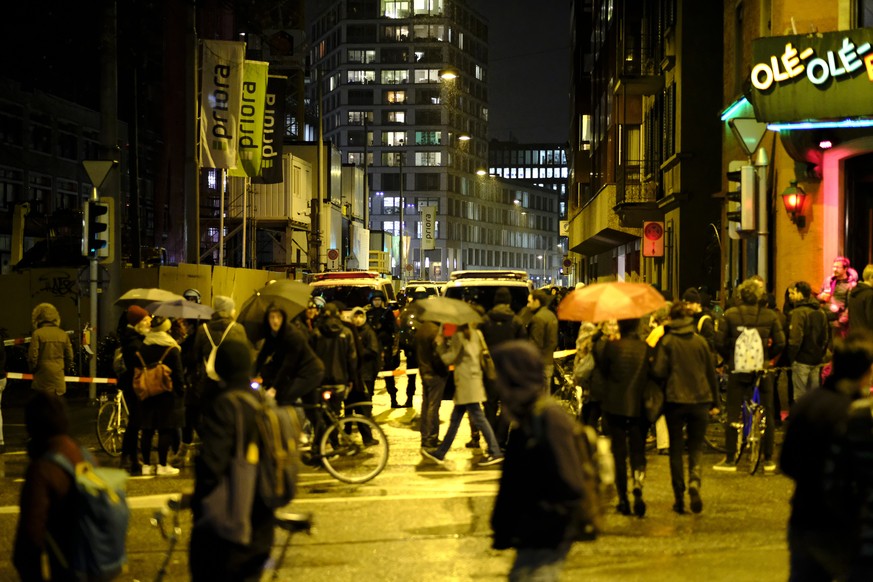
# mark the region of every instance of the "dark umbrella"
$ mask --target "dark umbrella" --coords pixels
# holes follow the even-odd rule
[[[127,307],[131,305],[137,305],[141,307],[145,307],[156,302],[170,302],[178,300],[186,300],[183,296],[158,288],[135,288],[126,292],[115,301],[116,305]]]
[[[469,304],[463,301],[446,297],[438,296],[433,296],[423,299],[414,301],[419,305],[421,311],[419,318],[422,320],[432,321],[440,323],[449,323],[457,325],[476,323],[480,322],[482,319],[481,315]]]
[[[274,307],[282,310],[289,321],[301,313],[307,306],[311,298],[312,288],[307,284],[301,282],[289,280],[280,280],[261,289],[245,301],[239,312],[237,322],[243,325],[250,340],[256,342],[263,338],[264,332],[263,326],[265,316],[269,308]]]
[[[198,319],[203,320],[212,318],[214,311],[211,307],[193,302],[185,299],[165,302],[156,302],[149,305],[145,308],[154,316],[160,316],[173,319]]]

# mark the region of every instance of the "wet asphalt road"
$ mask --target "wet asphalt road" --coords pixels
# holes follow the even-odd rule
[[[491,550],[489,520],[500,469],[474,469],[470,463],[479,454],[463,447],[468,435],[466,421],[444,468],[420,460],[414,411],[387,408],[387,395],[377,387],[376,414],[391,443],[389,466],[384,473],[366,485],[354,487],[337,482],[324,471],[304,469],[297,499],[290,505],[293,510],[314,513],[315,533],[295,537],[278,579],[314,581],[505,580],[513,553]],[[718,474],[708,468],[721,457],[708,451],[703,486],[704,512],[698,516],[673,514],[667,457],[651,453],[645,495],[649,508],[645,518],[625,517],[609,510],[603,535],[596,542],[575,544],[565,567],[565,580],[607,581],[782,581],[787,579],[786,525],[792,483],[781,475]],[[132,515],[128,541],[130,568],[123,580],[153,580],[168,546],[148,521],[169,495],[192,487],[192,471],[185,468],[178,478],[132,478],[128,486]],[[0,458],[0,581],[15,580],[9,558],[17,515],[17,497],[25,467],[20,405],[24,391],[11,385],[3,400],[6,440],[12,452]],[[82,400],[70,398],[76,435],[87,445],[96,448],[92,422],[97,411]],[[166,580],[187,580],[185,551],[191,518],[182,516],[182,541],[172,555]],[[444,430],[452,405],[445,403],[442,410]],[[106,454],[97,453],[101,462],[113,462]]]

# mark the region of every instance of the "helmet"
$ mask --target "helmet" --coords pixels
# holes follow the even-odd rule
[[[313,296],[309,301],[308,307],[315,307],[321,313],[324,309],[325,305],[325,301],[323,297],[319,296]]]
[[[198,290],[193,288],[189,288],[183,292],[183,296],[186,300],[191,301],[197,303],[201,303],[201,295]]]
[[[376,298],[381,298],[384,302],[385,298],[385,292],[380,289],[375,289],[370,292],[369,297],[369,301],[371,301]]]

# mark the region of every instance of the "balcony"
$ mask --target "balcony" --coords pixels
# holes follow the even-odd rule
[[[641,178],[642,160],[627,160],[617,168],[616,195],[616,203],[613,209],[618,216],[622,226],[630,228],[641,228],[644,221],[649,220],[659,220],[662,216],[662,212],[658,207],[657,199],[660,187],[658,183],[653,181],[643,182]]]
[[[623,42],[619,42],[616,48],[617,53],[616,58],[617,80],[614,90],[615,94],[636,95],[653,95],[662,90],[665,85],[660,63],[662,59],[661,51],[653,46],[647,35],[636,34],[627,34]]]

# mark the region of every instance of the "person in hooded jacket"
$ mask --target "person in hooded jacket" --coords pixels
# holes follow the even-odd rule
[[[527,330],[511,307],[512,298],[509,289],[505,287],[499,287],[494,294],[494,306],[485,315],[479,328],[490,351],[494,350],[498,346],[509,341],[527,338]],[[485,384],[487,400],[484,405],[485,415],[500,442],[505,444],[509,429],[509,422],[499,414],[500,402],[497,388],[493,383],[486,380]],[[477,434],[476,443],[477,447],[479,439]]]
[[[393,371],[400,365],[398,323],[394,313],[386,301],[385,293],[381,290],[375,289],[369,295],[370,305],[367,311],[367,322],[377,334],[382,350],[382,370],[387,371]],[[385,378],[386,391],[389,395],[392,408],[400,408],[397,398],[397,390],[394,377],[390,375]]]
[[[791,367],[793,387],[793,396],[795,401],[808,391],[820,388],[820,372],[829,342],[829,328],[827,315],[813,295],[809,283],[801,280],[788,289],[793,306],[791,310],[786,355]]]
[[[516,425],[509,435],[500,483],[491,518],[494,549],[516,548],[516,555],[508,580],[558,580],[562,567],[573,541],[578,538],[577,524],[573,523],[571,508],[585,505],[593,511],[597,500],[586,487],[583,466],[576,443],[574,421],[556,402],[542,394],[543,363],[541,353],[527,340],[513,340],[500,344],[493,353],[501,399]]]
[[[717,400],[718,384],[709,346],[706,340],[696,332],[692,311],[682,302],[678,302],[671,307],[670,319],[666,332],[656,348],[652,366],[652,375],[665,381],[665,399],[664,410],[669,436],[670,469],[674,500],[673,511],[684,513],[684,495],[686,488],[683,467],[683,453],[686,446],[688,450],[689,495],[691,512],[700,513],[703,506],[700,494],[702,475],[701,463],[704,438],[708,422],[708,414],[718,412],[714,405]]]
[[[157,316],[152,319],[150,332],[144,338],[139,353],[144,363],[148,365],[161,361],[170,368],[173,387],[171,391],[149,397],[141,402],[141,423],[142,433],[141,446],[143,458],[142,475],[174,476],[180,471],[168,463],[169,450],[179,430],[184,426],[185,416],[184,402],[187,389],[179,345],[169,333],[171,323],[169,319]],[[152,438],[157,430],[158,436],[158,465],[151,465]],[[137,359],[136,367],[142,367],[142,363]]]
[[[73,363],[73,354],[71,341],[68,335],[60,329],[61,318],[55,306],[49,303],[40,303],[32,310],[32,323],[34,331],[27,352],[27,360],[29,368],[33,374],[32,389],[59,395],[64,395],[66,391],[65,370],[71,370]]]
[[[847,304],[848,320],[849,331],[865,331],[873,333],[873,264],[868,264],[862,272],[862,279],[849,293]]]
[[[284,310],[272,304],[265,312],[263,326],[264,341],[258,353],[255,364],[255,371],[262,377],[262,385],[265,393],[273,395],[279,405],[293,405],[298,398],[311,397],[315,390],[319,386],[324,375],[324,366],[312,349],[302,331],[290,321]]]
[[[119,331],[119,337],[122,356],[126,370],[118,379],[118,386],[122,390],[128,410],[128,422],[122,441],[120,467],[127,470],[132,475],[140,475],[142,471],[142,465],[139,459],[139,433],[141,426],[141,402],[133,390],[133,377],[135,368],[141,366],[136,354],[141,350],[144,337],[150,332],[152,317],[144,308],[134,305],[130,305],[125,312],[126,326]]]
[[[237,341],[247,346],[253,351],[243,326],[234,322],[236,311],[234,300],[229,296],[216,295],[212,298],[214,312],[209,321],[200,324],[196,329],[192,350],[193,370],[193,381],[185,396],[185,426],[182,432],[182,443],[177,456],[182,466],[189,463],[194,441],[194,434],[200,421],[201,403],[204,393],[215,388],[216,381],[208,377],[205,364],[211,353],[214,345],[218,346],[223,341]]]
[[[275,521],[274,511],[265,504],[256,489],[249,518],[251,529],[251,542],[243,545],[223,538],[204,518],[203,501],[219,484],[224,476],[230,473],[235,452],[237,417],[239,411],[245,443],[258,442],[259,436],[255,408],[238,401],[235,406],[232,393],[250,391],[251,353],[248,344],[231,339],[222,343],[216,354],[215,369],[221,380],[207,385],[202,402],[202,420],[200,425],[201,449],[195,460],[195,481],[191,503],[193,523],[189,553],[189,566],[192,581],[222,582],[259,581],[273,544]]]

